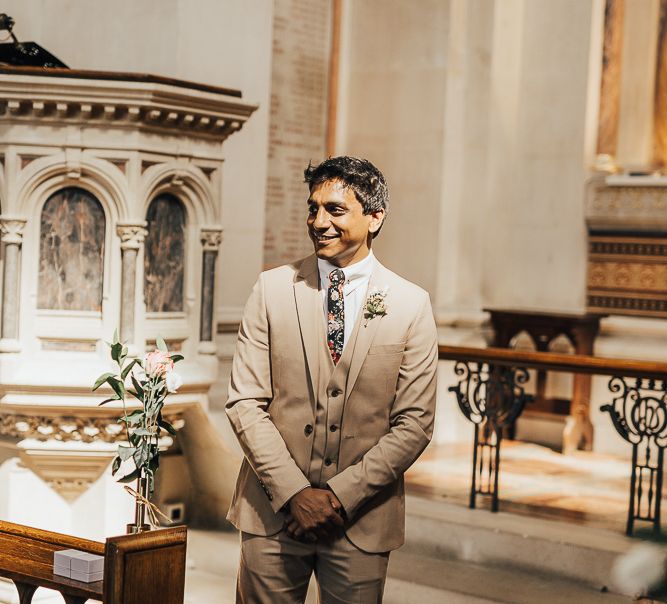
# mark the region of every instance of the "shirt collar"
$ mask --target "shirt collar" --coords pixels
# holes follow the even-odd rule
[[[345,285],[354,289],[369,279],[375,264],[375,258],[371,249],[368,255],[362,260],[346,267],[342,268],[345,276]],[[321,287],[328,288],[329,284],[329,274],[334,270],[338,268],[327,260],[318,258],[317,260]]]

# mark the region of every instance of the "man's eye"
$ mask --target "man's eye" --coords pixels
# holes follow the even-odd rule
[[[327,210],[329,214],[334,215],[341,215],[345,212],[344,208],[337,206],[330,208]]]
[[[315,215],[317,212],[317,207],[313,205],[309,205],[311,206],[308,206],[308,214],[311,215]]]

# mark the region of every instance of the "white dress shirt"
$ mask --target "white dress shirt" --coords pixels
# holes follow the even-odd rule
[[[365,301],[369,282],[375,263],[374,254],[370,250],[368,256],[358,262],[341,269],[346,277],[343,288],[344,302],[344,348],[350,338],[357,319]],[[329,274],[338,268],[326,260],[317,258],[318,263],[320,290],[323,302],[325,325],[328,319],[327,291],[329,287]]]

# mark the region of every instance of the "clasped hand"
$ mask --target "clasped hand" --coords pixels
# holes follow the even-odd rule
[[[339,534],[344,525],[342,504],[333,492],[328,490],[309,487],[296,494],[289,502],[289,513],[286,520],[286,528],[289,535],[296,539],[314,541],[331,539]]]

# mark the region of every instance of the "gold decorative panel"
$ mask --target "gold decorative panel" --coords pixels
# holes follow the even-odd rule
[[[658,317],[667,317],[667,236],[645,236],[618,234],[600,234],[590,233],[589,240],[587,294],[587,307],[589,311],[606,312],[616,314]]]

